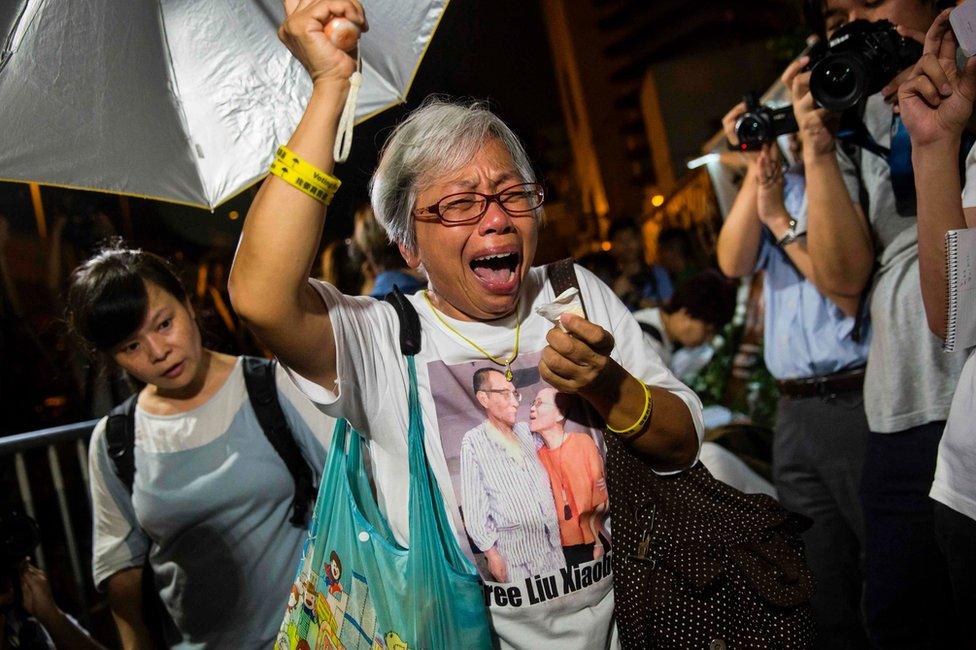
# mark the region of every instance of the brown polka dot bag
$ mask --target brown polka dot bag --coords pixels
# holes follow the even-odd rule
[[[624,648],[779,649],[810,648],[815,630],[810,601],[814,587],[799,534],[809,526],[809,519],[786,510],[768,495],[743,493],[715,479],[701,463],[677,475],[660,476],[653,473],[648,465],[615,437],[607,436],[607,469],[614,551],[613,560],[616,621]]]

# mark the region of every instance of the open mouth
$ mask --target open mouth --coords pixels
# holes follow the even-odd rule
[[[510,293],[518,285],[521,259],[518,252],[508,252],[504,253],[496,253],[477,257],[470,262],[470,266],[475,276],[490,292],[502,294]]]

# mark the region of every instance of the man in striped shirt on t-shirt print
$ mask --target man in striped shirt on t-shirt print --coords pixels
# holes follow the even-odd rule
[[[516,416],[522,396],[501,370],[485,367],[475,371],[472,382],[476,400],[485,409],[486,420],[465,433],[461,446],[461,491],[465,529],[476,547],[484,553],[491,576],[498,582],[513,582],[544,573],[554,572],[565,566],[558,523],[548,475],[538,459],[534,439],[526,423],[516,423]]]

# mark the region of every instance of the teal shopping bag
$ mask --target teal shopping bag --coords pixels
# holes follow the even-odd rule
[[[310,529],[276,645],[280,650],[371,649],[399,650],[491,647],[490,626],[477,570],[462,553],[450,525],[436,481],[427,462],[414,359],[408,355],[409,387],[409,550],[398,545],[374,499],[363,464],[358,435],[342,420],[336,426]]]

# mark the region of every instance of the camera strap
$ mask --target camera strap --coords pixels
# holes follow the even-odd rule
[[[892,119],[891,136],[891,151],[887,158],[889,164],[892,187],[896,202],[896,210],[900,216],[913,217],[917,215],[915,182],[912,162],[912,149],[910,136],[900,116],[896,115]],[[958,154],[958,164],[960,183],[964,187],[966,176],[966,161],[970,150],[976,141],[976,135],[968,131],[963,131]]]
[[[840,128],[837,134],[837,139],[841,141],[868,151],[882,158],[887,159],[891,150],[879,144],[872,136],[858,113],[852,112],[846,112],[842,115]]]
[[[890,148],[882,146],[872,136],[860,118],[853,115],[849,120],[846,115],[837,136],[838,140],[870,152],[884,159],[889,166],[892,189],[895,198],[896,210],[900,216],[913,217],[917,214],[914,173],[912,163],[912,150],[910,136],[899,115],[892,115]],[[959,153],[959,169],[960,179],[964,185],[966,174],[966,159],[970,150],[976,141],[976,135],[964,130]]]

